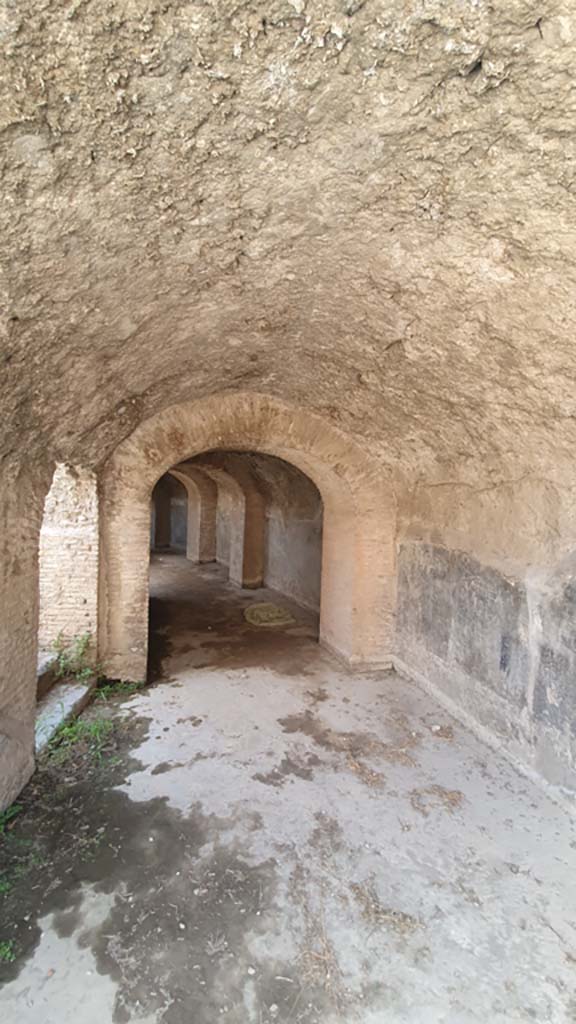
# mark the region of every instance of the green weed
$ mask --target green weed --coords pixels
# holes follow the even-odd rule
[[[104,751],[114,729],[114,724],[111,720],[104,718],[85,719],[81,718],[69,723],[62,725],[53,738],[49,747],[50,759],[57,764],[62,764],[70,757],[73,751],[79,749],[90,754],[97,762],[102,762]]]
[[[111,698],[118,695],[126,697],[131,696],[145,686],[145,681],[134,682],[118,680],[114,682],[105,682],[98,686],[95,699],[98,700],[107,701]]]
[[[6,852],[13,858],[17,858],[8,872],[4,872],[0,877],[0,897],[9,895],[15,883],[24,878],[35,868],[44,868],[49,862],[48,858],[40,849],[30,848],[31,840],[25,844],[9,835],[6,840],[8,844]]]
[[[12,963],[16,958],[16,954],[14,950],[14,943],[13,939],[8,941],[0,941],[0,962],[5,963]]]
[[[79,682],[86,682],[97,673],[97,668],[92,664],[90,654],[92,642],[92,636],[90,632],[85,632],[68,641],[61,633],[51,646],[56,655],[56,678],[72,678]]]
[[[9,823],[22,809],[22,804],[14,803],[4,811],[0,813],[0,837],[6,833]]]

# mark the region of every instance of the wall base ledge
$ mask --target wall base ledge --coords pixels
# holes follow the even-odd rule
[[[319,642],[320,647],[324,649],[340,663],[340,664],[351,672],[357,673],[378,672],[390,671],[394,668],[394,664],[392,655],[383,655],[382,657],[372,660],[366,660],[357,655],[350,655],[340,650],[324,638],[320,637]]]

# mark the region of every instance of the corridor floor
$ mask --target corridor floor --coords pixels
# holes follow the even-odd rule
[[[315,644],[316,618],[271,591],[241,591],[226,583],[221,568],[194,568],[182,557],[164,556],[153,563],[154,684],[135,694],[94,703],[85,717],[104,714],[120,728],[116,756],[104,757],[86,774],[63,766],[58,784],[43,769],[23,797],[24,810],[10,834],[35,837],[49,857],[12,885],[10,917],[1,911],[0,943],[14,941],[15,961],[1,965],[0,1018],[8,1024],[122,1024],[127,1021],[166,1024],[508,1024],[576,1021],[576,830],[568,814],[481,743],[422,692],[393,673],[350,675]],[[290,609],[296,623],[282,630],[250,626],[243,609],[264,599]]]

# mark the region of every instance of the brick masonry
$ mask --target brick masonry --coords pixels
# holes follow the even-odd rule
[[[98,536],[98,508],[96,478],[93,473],[60,465],[56,469],[51,487],[46,499],[44,517],[40,534],[39,561],[39,583],[40,603],[39,626],[39,647],[48,650],[60,633],[69,639],[88,632],[96,639],[97,631]]]

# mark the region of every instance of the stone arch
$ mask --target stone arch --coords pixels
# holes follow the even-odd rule
[[[196,563],[204,563],[214,561],[216,557],[216,528],[217,486],[209,476],[198,469],[185,465],[170,468],[170,475],[179,481],[186,489],[188,500],[187,531],[187,541],[186,554],[188,559]]]
[[[157,479],[170,468],[195,455],[214,450],[243,450],[275,455],[303,470],[318,487],[324,504],[323,558],[320,623],[320,641],[352,665],[388,665],[391,659],[394,628],[395,590],[395,500],[380,464],[368,456],[360,445],[317,415],[266,396],[250,393],[231,393],[172,406],[141,424],[115,451],[102,470],[101,499],[100,655],[109,676],[142,679],[147,667],[147,633],[149,494]]]

